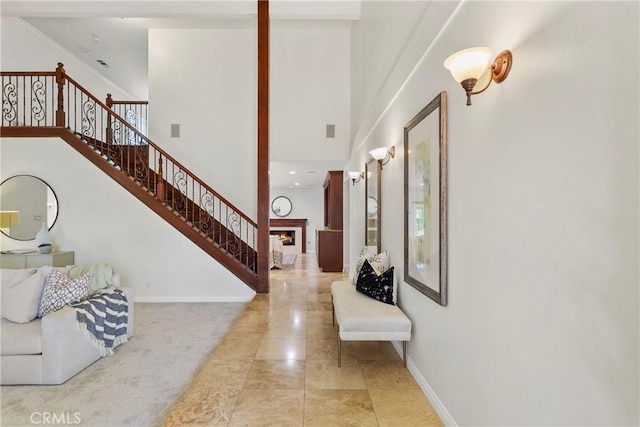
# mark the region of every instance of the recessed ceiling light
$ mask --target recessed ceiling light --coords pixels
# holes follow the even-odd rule
[[[289,174],[293,174],[292,175],[297,173],[295,172],[297,171],[290,171]]]
[[[317,172],[313,171],[307,171],[308,174],[314,174]]]
[[[102,40],[98,35],[94,34],[92,34],[91,37],[94,42],[98,43],[102,42]]]
[[[301,184],[297,182],[293,185],[298,186]]]

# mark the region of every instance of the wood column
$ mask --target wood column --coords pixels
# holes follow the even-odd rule
[[[257,140],[258,144],[257,153],[257,221],[258,226],[257,251],[258,255],[257,264],[257,281],[256,292],[261,293],[269,293],[269,285],[268,255],[269,249],[269,117],[269,0],[258,0],[258,110],[257,114],[258,128]]]

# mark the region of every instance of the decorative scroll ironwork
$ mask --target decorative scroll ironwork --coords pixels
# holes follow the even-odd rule
[[[82,103],[82,119],[81,121],[82,125],[82,129],[81,133],[85,136],[90,137],[96,137],[95,119],[96,121],[96,106],[95,102],[89,99]]]
[[[10,123],[16,121],[18,115],[17,108],[17,89],[15,84],[11,82],[8,83],[3,86],[3,100],[2,104],[3,120]]]
[[[32,118],[38,122],[38,126],[46,117],[46,91],[45,84],[42,80],[37,80],[32,83],[32,105],[31,103]]]

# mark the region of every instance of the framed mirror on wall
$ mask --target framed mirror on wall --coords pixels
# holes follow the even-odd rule
[[[0,213],[2,221],[0,232],[13,239],[23,241],[34,240],[43,223],[45,223],[48,230],[52,228],[58,218],[58,200],[54,191],[46,182],[39,178],[29,175],[17,175],[4,180],[0,185]]]
[[[365,245],[377,248],[377,253],[381,253],[381,168],[380,164],[377,160],[373,159],[365,164],[365,223],[366,227],[365,232]]]

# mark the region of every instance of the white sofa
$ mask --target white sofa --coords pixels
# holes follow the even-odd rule
[[[76,325],[76,310],[67,306],[60,310],[26,323],[15,323],[4,318],[1,319],[0,332],[0,373],[2,385],[50,384],[50,385],[63,383],[102,357],[99,350],[92,345],[81,330]],[[121,289],[129,301],[127,337],[133,336],[134,313],[133,294],[130,288],[120,287],[120,276],[115,272],[111,277],[112,285]],[[0,279],[3,291],[17,274],[26,274],[24,269],[0,269]],[[51,273],[52,267],[40,267],[38,272],[46,276]],[[35,273],[37,269],[29,269]]]

